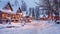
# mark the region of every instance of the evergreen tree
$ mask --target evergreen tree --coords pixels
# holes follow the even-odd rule
[[[19,6],[19,2],[16,0],[15,1],[15,5],[18,6]]]
[[[22,11],[26,11],[27,9],[26,3],[22,0],[21,0],[22,4],[21,7]]]
[[[35,8],[29,8],[29,16],[33,16],[34,17],[35,16],[34,9]]]
[[[40,7],[36,6],[35,11],[35,19],[38,19],[39,17],[39,8]]]
[[[47,13],[51,11],[51,6],[49,0],[39,0],[39,2],[34,2],[38,5],[40,14],[39,15],[43,14],[42,15],[48,14],[47,15],[49,14]],[[42,11],[42,12],[41,13],[41,11]]]

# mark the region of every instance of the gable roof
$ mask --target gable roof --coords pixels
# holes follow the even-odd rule
[[[3,8],[3,9],[8,10],[9,10],[13,11],[12,7],[9,1]]]
[[[22,13],[22,11],[21,11],[20,7],[19,7],[16,13]]]
[[[5,1],[1,1],[0,4],[0,9],[2,12],[6,12],[8,11],[3,9],[3,7],[7,7],[5,6],[8,5],[9,9],[11,8],[12,11],[13,9],[12,13],[16,14],[17,11],[19,7],[20,6],[16,5],[18,6],[14,5],[14,2]],[[13,5],[13,6],[12,7],[12,5]],[[11,7],[9,7],[9,6],[10,6]]]

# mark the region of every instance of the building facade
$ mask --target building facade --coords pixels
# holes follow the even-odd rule
[[[9,21],[13,22],[17,22],[15,23],[19,22],[19,18],[23,15],[20,14],[22,13],[20,7],[15,11],[13,9],[13,7],[12,7],[10,2],[6,2],[6,4],[4,4],[4,7],[3,5],[1,9],[3,10],[0,10],[0,23],[8,23]],[[13,13],[14,12],[16,13]]]

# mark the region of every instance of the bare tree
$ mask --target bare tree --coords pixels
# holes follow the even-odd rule
[[[39,0],[38,4],[37,2],[35,2],[40,8],[43,7],[43,10],[48,10],[46,12],[52,16],[54,16],[52,14],[54,13],[56,17],[56,19],[59,14],[59,9],[60,5],[58,4],[60,4],[59,0]],[[43,1],[41,6],[40,2]]]
[[[38,6],[39,8],[43,8],[38,10],[42,10],[44,13],[43,12],[44,16],[46,13],[48,16],[49,12],[51,16],[52,11],[51,10],[51,5],[49,0],[39,0],[38,4],[37,2],[35,2]],[[40,4],[41,3],[43,4]]]

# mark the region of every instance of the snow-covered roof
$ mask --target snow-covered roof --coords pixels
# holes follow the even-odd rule
[[[9,1],[1,1],[0,4],[0,10],[4,12],[7,12],[3,9],[2,9],[8,2]],[[13,10],[13,11],[11,12],[15,14],[17,10],[19,7],[18,5],[15,5],[11,2],[8,3],[10,3]],[[12,7],[12,5],[13,5],[13,6]]]

